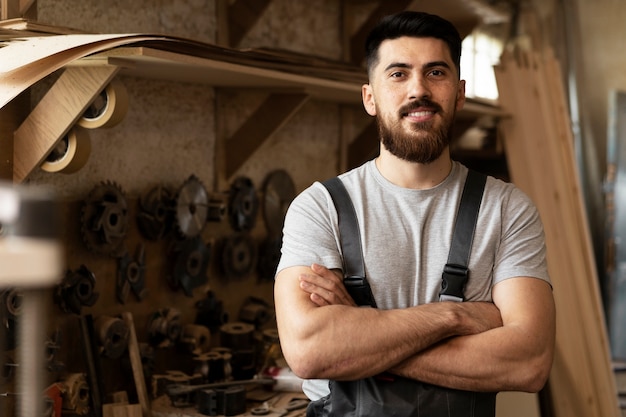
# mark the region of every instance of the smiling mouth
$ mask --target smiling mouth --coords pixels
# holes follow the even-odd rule
[[[423,110],[421,111],[415,111],[407,112],[403,113],[403,117],[416,117],[418,118],[430,116],[435,114],[437,112],[433,110]]]
[[[407,104],[398,110],[402,118],[429,118],[440,112],[442,110],[440,106],[430,100],[424,99],[420,99]]]

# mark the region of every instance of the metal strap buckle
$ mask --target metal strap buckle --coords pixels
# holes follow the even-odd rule
[[[449,301],[460,302],[464,301],[463,291],[469,275],[469,269],[463,266],[454,264],[446,264],[442,276],[442,288],[440,294],[440,301]]]

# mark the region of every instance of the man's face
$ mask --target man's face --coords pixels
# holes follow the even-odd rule
[[[378,62],[371,72],[370,84],[363,86],[363,99],[364,105],[369,114],[376,117],[383,146],[392,154],[404,160],[420,163],[428,163],[437,159],[450,143],[450,130],[456,111],[462,107],[465,100],[464,81],[459,81],[456,68],[444,41],[433,38],[402,37],[394,40],[385,40],[380,46],[378,54]]]

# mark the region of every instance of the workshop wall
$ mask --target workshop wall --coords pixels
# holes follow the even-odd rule
[[[55,174],[36,169],[27,183],[54,187],[65,202],[64,240],[67,250],[67,269],[77,272],[83,264],[93,273],[98,300],[91,306],[83,306],[79,314],[95,317],[113,317],[125,312],[133,313],[139,342],[147,341],[147,328],[158,311],[169,308],[179,309],[181,324],[192,323],[198,311],[196,304],[208,300],[209,290],[223,306],[224,320],[237,321],[240,308],[252,295],[272,306],[273,277],[262,276],[254,269],[240,277],[227,276],[222,265],[223,250],[235,233],[227,217],[218,222],[209,222],[200,236],[211,251],[206,283],[193,289],[191,296],[171,285],[176,255],[172,248],[176,244],[175,233],[155,241],[146,238],[137,227],[136,218],[142,196],[158,185],[174,193],[194,174],[214,199],[227,202],[230,182],[240,176],[248,177],[255,186],[257,196],[262,197],[262,186],[269,173],[281,169],[291,175],[297,193],[316,180],[336,175],[339,167],[339,146],[342,129],[342,107],[336,103],[309,101],[226,182],[218,172],[219,140],[232,134],[262,102],[265,96],[263,92],[238,89],[218,90],[210,86],[121,76],[129,97],[129,109],[122,122],[112,128],[89,130],[93,150],[85,167],[75,174]],[[216,0],[149,0],[104,2],[91,0],[38,0],[38,22],[100,33],[159,33],[213,43],[216,39]],[[327,0],[308,2],[273,0],[239,47],[271,47],[336,59],[341,57],[339,1]],[[85,202],[96,188],[114,186],[123,192],[128,206],[128,232],[117,252],[124,252],[137,262],[140,247],[145,251],[145,296],[142,301],[131,292],[122,304],[117,297],[118,258],[116,254],[97,253],[86,242]],[[59,329],[63,333],[58,358],[68,372],[84,372],[84,349],[80,341],[78,313],[64,311],[54,304],[50,330]],[[130,379],[127,369],[103,361],[105,392],[127,388]],[[255,227],[244,237],[258,246],[268,236],[260,207]],[[53,74],[32,88],[32,100],[35,104],[59,74]],[[359,114],[363,111],[357,107],[348,111]],[[265,326],[273,327],[273,317]]]

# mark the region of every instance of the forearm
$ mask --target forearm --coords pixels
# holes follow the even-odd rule
[[[395,310],[383,310],[333,305],[334,306],[315,307],[308,311],[305,317],[300,317],[288,324],[289,319],[279,319],[279,328],[281,332],[281,346],[288,362],[294,371],[304,378],[355,379],[371,376],[386,370],[418,352],[434,344],[459,332],[460,321],[458,315],[444,311],[440,308]]]
[[[536,348],[531,350],[519,347],[524,344],[515,342],[519,339],[510,330],[503,327],[476,335],[457,337],[447,340],[417,354],[391,369],[390,372],[406,377],[437,385],[457,389],[488,392],[503,391],[519,391],[536,392],[542,388],[548,376],[552,358],[551,347],[540,348],[536,343]]]
[[[494,302],[501,304],[504,325],[479,334],[449,339],[417,354],[395,367],[391,371],[403,376],[442,386],[459,389],[478,391],[505,391],[509,390],[535,392],[541,389],[545,383],[550,371],[553,357],[555,334],[555,313],[551,290],[547,284],[539,280],[527,278],[509,279],[493,288]]]
[[[501,324],[499,312],[493,305],[486,303],[435,303],[406,309],[382,310],[341,305],[330,305],[320,306],[310,300],[310,294],[301,290],[299,276],[313,272],[308,268],[300,268],[281,273],[276,279],[275,296],[277,320],[283,352],[291,368],[300,376],[306,378],[355,379],[377,374],[390,368],[432,345],[453,336],[478,333]]]

